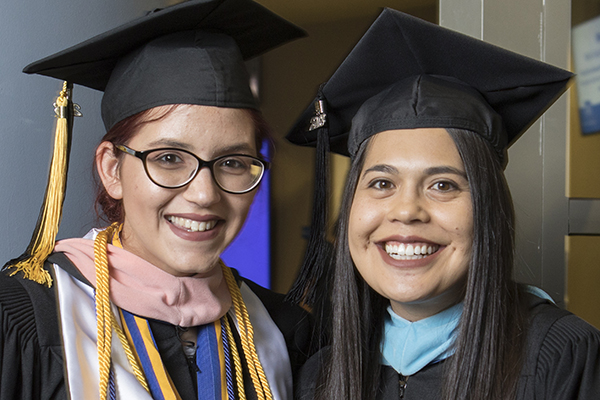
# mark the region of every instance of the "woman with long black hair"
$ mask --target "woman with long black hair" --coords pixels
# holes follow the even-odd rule
[[[328,82],[321,87],[314,106],[307,110],[287,138],[300,145],[316,145],[321,152],[331,149],[351,156],[351,165],[341,205],[331,268],[326,245],[311,245],[310,249],[322,249],[310,254],[291,296],[309,303],[324,320],[328,345],[304,365],[299,399],[588,399],[600,397],[600,332],[573,315],[556,307],[542,290],[517,283],[512,279],[514,251],[514,214],[510,192],[503,173],[507,149],[567,87],[570,73],[386,8]]]

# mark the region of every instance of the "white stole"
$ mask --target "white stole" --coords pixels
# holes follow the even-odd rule
[[[97,350],[97,338],[95,306],[93,289],[74,278],[59,266],[54,264],[59,319],[63,344],[67,391],[71,399],[92,400],[99,400],[99,372]],[[292,400],[292,378],[290,362],[284,338],[260,300],[244,282],[240,288],[254,331],[254,338],[259,358],[263,367],[275,400]],[[134,399],[138,400],[153,399],[138,382],[126,357],[125,352],[115,332],[113,330],[112,343],[112,362],[117,399]],[[237,326],[234,310],[229,311]],[[112,304],[114,315],[118,315],[117,307]]]

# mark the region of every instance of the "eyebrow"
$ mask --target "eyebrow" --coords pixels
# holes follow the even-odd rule
[[[162,146],[181,148],[184,149],[188,150],[192,147],[189,144],[172,139],[158,139],[148,144],[149,147]]]
[[[222,154],[246,151],[250,152],[257,151],[254,147],[246,143],[238,143],[240,144],[235,144],[221,148],[218,149],[218,153],[224,153]]]
[[[190,151],[192,150],[192,146],[190,144],[171,139],[160,139],[149,143],[149,147],[162,146],[178,148]],[[256,150],[250,145],[246,143],[240,143],[216,149],[215,154],[224,154],[240,152],[244,151],[251,152]]]
[[[464,178],[464,179],[468,179],[467,178],[466,172],[460,169],[454,167],[448,166],[438,166],[436,167],[432,167],[425,170],[425,173],[430,176],[432,175],[443,174],[452,174],[460,176]]]
[[[384,164],[378,164],[371,167],[363,172],[363,176],[370,172],[380,172],[392,174],[396,174],[399,172],[398,169],[390,165]]]
[[[428,176],[443,174],[452,174],[460,176],[467,180],[466,172],[462,170],[451,166],[437,166],[428,168],[423,172]],[[391,174],[398,174],[399,170],[391,165],[385,164],[378,164],[369,168],[363,172],[363,176],[370,172],[381,172]]]

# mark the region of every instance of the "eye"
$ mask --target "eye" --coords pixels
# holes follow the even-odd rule
[[[441,181],[434,183],[432,186],[433,189],[442,192],[447,192],[458,189],[457,188],[457,187],[453,182],[447,181]]]
[[[166,163],[175,163],[180,162],[182,161],[180,157],[176,154],[165,154],[158,158],[158,161]]]
[[[238,169],[245,168],[245,163],[244,163],[238,158],[225,158],[219,163],[219,167],[226,169]]]
[[[226,156],[220,159],[215,165],[216,170],[222,173],[232,175],[245,175],[248,171],[253,160],[249,157],[241,156]]]
[[[146,161],[151,164],[157,167],[165,169],[171,169],[178,168],[182,167],[189,162],[189,158],[185,153],[172,150],[167,150],[163,151],[159,151],[149,154]]]
[[[395,186],[392,182],[386,179],[375,179],[370,182],[368,186],[369,188],[373,188],[379,190],[389,190],[394,188]]]

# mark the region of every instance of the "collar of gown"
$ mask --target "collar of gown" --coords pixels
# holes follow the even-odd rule
[[[213,322],[223,316],[231,308],[232,300],[221,267],[217,266],[208,274],[196,275],[189,277],[180,277],[174,276],[133,254],[116,246],[108,245],[107,251],[110,279],[110,300],[119,307],[139,316],[163,321],[183,327],[195,326]],[[93,230],[83,238],[66,239],[57,242],[54,251],[64,253],[74,264],[91,284],[96,287],[96,276],[94,262],[94,239],[98,231]]]
[[[429,364],[441,361],[452,355],[454,351],[452,347],[456,329],[462,313],[463,303],[461,302],[433,316],[414,322],[409,321],[399,316],[388,305],[384,326],[384,333],[381,346],[382,358],[382,364],[393,367],[399,374],[406,376],[414,374]]]

